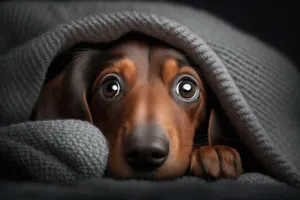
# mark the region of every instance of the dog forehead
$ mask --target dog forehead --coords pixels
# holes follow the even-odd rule
[[[166,63],[167,60],[173,60],[175,64],[177,64],[176,60],[186,60],[185,56],[178,51],[173,48],[162,43],[153,43],[145,41],[133,40],[125,41],[114,47],[113,52],[123,56],[122,57],[130,61],[135,64],[136,71],[138,74],[151,75],[158,75],[168,66]]]
[[[113,48],[113,53],[115,53],[124,56],[122,57],[126,57],[136,62],[141,61],[139,62],[148,60],[148,53],[150,46],[146,42],[136,41],[124,41]]]

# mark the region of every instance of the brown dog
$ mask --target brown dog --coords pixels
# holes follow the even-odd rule
[[[96,45],[91,45],[76,47],[58,57],[52,64],[51,69],[62,70],[46,83],[37,103],[33,116],[33,120],[60,119],[77,119],[89,121],[100,129],[108,141],[110,150],[107,168],[107,175],[118,179],[139,178],[156,180],[177,178],[183,175],[188,171],[193,175],[201,177],[226,178],[237,178],[242,172],[242,168],[239,154],[234,149],[224,146],[214,146],[214,138],[218,130],[218,123],[216,112],[208,107],[208,95],[202,76],[191,65],[183,54],[173,48],[154,39],[146,37],[134,35],[100,47]],[[209,138],[209,146],[194,147],[193,142],[196,130],[203,129],[208,130]]]

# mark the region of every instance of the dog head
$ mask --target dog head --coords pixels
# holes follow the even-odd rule
[[[52,67],[56,69],[64,69],[59,74],[45,84],[37,103],[34,114],[34,120],[59,119],[65,119],[69,118],[85,120],[91,122],[101,130],[108,141],[110,150],[107,168],[108,176],[121,179],[134,178],[157,179],[169,179],[179,177],[185,174],[189,166],[190,159],[195,133],[206,122],[207,102],[207,93],[205,89],[203,79],[182,53],[174,48],[153,39],[144,39],[131,37],[110,44],[110,46],[104,49],[89,45],[85,47],[75,48],[63,54],[52,63]]]

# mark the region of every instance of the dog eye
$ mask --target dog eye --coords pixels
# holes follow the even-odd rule
[[[103,78],[105,79],[102,83],[100,87],[100,92],[101,96],[105,98],[106,99],[110,99],[118,97],[121,93],[121,86],[120,82],[116,76],[112,75],[112,76]]]
[[[182,99],[185,101],[192,101],[196,100],[199,96],[200,95],[200,91],[198,86],[194,80],[190,77],[188,76],[186,77],[182,77],[177,83],[175,89],[176,94]]]

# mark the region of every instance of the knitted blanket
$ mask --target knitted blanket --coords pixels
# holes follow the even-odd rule
[[[100,130],[88,123],[77,120],[28,121],[43,84],[47,70],[52,60],[58,55],[79,42],[102,43],[117,39],[131,31],[136,31],[155,37],[180,49],[188,55],[202,71],[208,83],[243,141],[256,157],[270,172],[272,177],[256,174],[245,174],[237,181],[257,183],[287,183],[300,187],[300,96],[298,87],[300,83],[300,74],[295,65],[277,50],[204,11],[182,6],[162,3],[81,1],[46,3],[32,2],[22,3],[8,2],[0,4],[0,147],[0,177],[7,179],[27,179],[52,183],[72,184],[85,179],[102,178],[106,164],[108,151],[107,144]]]

